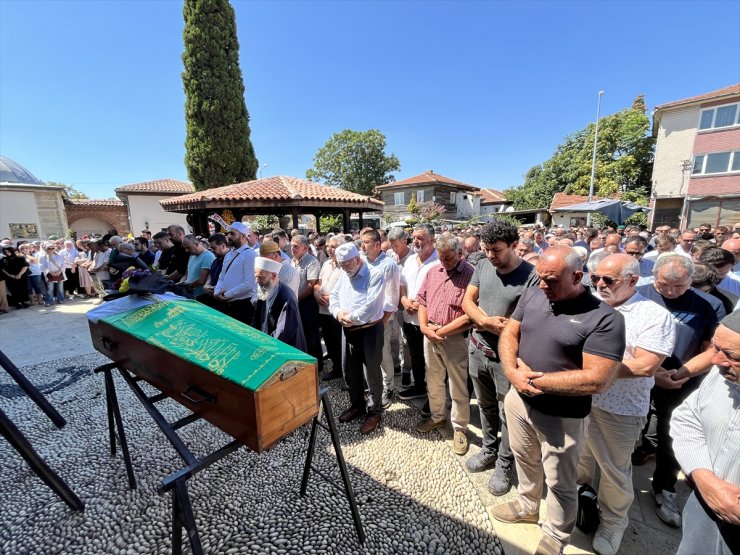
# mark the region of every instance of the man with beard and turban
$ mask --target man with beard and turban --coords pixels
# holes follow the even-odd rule
[[[302,351],[307,352],[306,342],[302,327],[295,293],[287,286],[279,281],[279,275],[281,268],[280,262],[258,256],[255,260],[255,277],[257,288],[253,318],[251,326]]]

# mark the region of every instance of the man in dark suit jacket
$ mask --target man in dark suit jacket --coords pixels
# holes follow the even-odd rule
[[[252,324],[253,327],[277,339],[302,351],[307,353],[307,346],[301,322],[296,295],[289,287],[279,281],[278,275],[282,264],[273,260],[258,256],[255,261],[255,275],[257,286],[257,294]]]

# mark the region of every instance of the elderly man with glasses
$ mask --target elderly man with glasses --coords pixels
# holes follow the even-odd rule
[[[631,254],[614,254],[603,259],[590,277],[596,288],[596,295],[623,315],[626,328],[626,346],[619,375],[607,391],[593,396],[587,442],[581,454],[578,469],[578,484],[594,484],[595,466],[599,465],[600,477],[598,495],[601,511],[601,521],[593,540],[594,550],[601,555],[614,555],[618,552],[624,532],[629,524],[628,512],[634,497],[632,474],[631,452],[645,424],[650,404],[650,392],[654,384],[654,373],[673,350],[675,338],[675,325],[671,315],[667,310],[639,294],[636,289],[639,275],[639,261]],[[634,245],[628,242],[627,249]]]
[[[726,314],[719,300],[691,287],[692,279],[695,269],[692,261],[684,255],[675,253],[662,255],[657,259],[654,268],[654,283],[638,287],[638,292],[646,298],[667,309],[676,321],[676,339],[672,352],[655,374],[655,386],[651,391],[652,411],[655,421],[655,431],[646,429],[643,433],[642,444],[632,455],[632,464],[643,464],[653,453],[657,456],[652,485],[657,507],[656,513],[661,520],[670,526],[681,527],[681,516],[676,497],[675,486],[680,469],[674,455],[669,429],[669,420],[674,409],[693,391],[699,386],[701,378],[674,378],[681,365],[710,346],[710,340],[719,321]]]

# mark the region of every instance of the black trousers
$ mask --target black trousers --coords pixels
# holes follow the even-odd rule
[[[651,390],[651,411],[654,411],[655,423],[655,436],[646,435],[643,439],[655,447],[656,463],[652,485],[654,492],[659,493],[663,490],[674,492],[680,470],[680,466],[675,457],[670,434],[670,419],[674,410],[700,385],[702,379],[692,378],[679,390],[664,389],[656,386]]]
[[[203,294],[197,297],[197,301],[208,306],[241,322],[251,326],[253,318],[254,306],[250,299],[234,300],[226,303],[217,301],[211,295]]]
[[[76,272],[72,272],[72,268],[66,268],[65,270],[66,280],[63,285],[64,285],[64,291],[70,295],[74,293],[74,291],[80,289],[79,282],[79,274]]]
[[[414,384],[425,385],[425,371],[426,369],[424,355],[424,347],[423,340],[424,336],[420,330],[420,327],[410,323],[403,323],[403,331],[407,341],[411,358],[411,368],[414,379]]]
[[[319,313],[319,320],[325,345],[326,345],[329,357],[332,362],[332,371],[342,373],[342,327],[336,319],[331,315],[323,314]]]
[[[348,388],[352,407],[366,410],[369,415],[382,413],[383,378],[381,368],[382,352],[384,341],[384,326],[381,322],[373,326],[357,330],[349,328],[344,328],[345,346],[345,378]],[[366,383],[367,385],[367,402],[366,399]]]
[[[321,345],[320,325],[319,321],[318,304],[312,295],[300,301],[299,302],[299,310],[303,329],[309,355],[314,356],[317,360],[317,369],[320,376],[323,371],[323,351]]]

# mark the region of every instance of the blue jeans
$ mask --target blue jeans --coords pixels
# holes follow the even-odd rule
[[[56,282],[48,281],[48,286],[47,291],[45,297],[45,301],[48,305],[52,303],[52,297],[55,297],[58,302],[64,302],[64,297],[63,282]]]
[[[707,555],[729,555],[740,552],[740,528],[718,520],[713,514],[697,497],[696,492],[693,492],[686,503],[683,513],[683,537],[676,555],[693,555],[700,553]]]
[[[28,275],[28,291],[29,295],[33,294],[40,295],[44,295],[44,289],[41,275]]]

